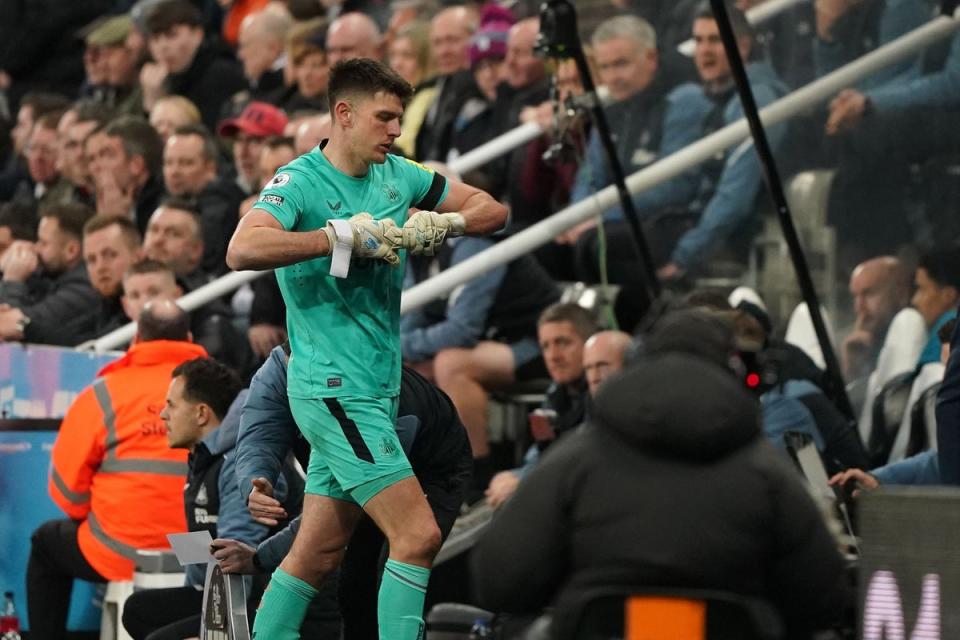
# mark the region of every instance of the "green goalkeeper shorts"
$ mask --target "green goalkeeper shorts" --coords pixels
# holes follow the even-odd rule
[[[371,498],[385,488],[414,474],[402,448],[395,429],[398,398],[341,397],[309,399],[289,398],[291,411],[301,431],[311,446],[311,452],[305,492],[353,502],[362,506]]]

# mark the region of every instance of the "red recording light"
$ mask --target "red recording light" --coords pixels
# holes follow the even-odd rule
[[[750,388],[755,388],[759,386],[761,381],[760,376],[756,373],[749,373],[746,377],[746,385]]]

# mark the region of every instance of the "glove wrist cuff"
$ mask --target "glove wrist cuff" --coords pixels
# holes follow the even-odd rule
[[[324,230],[330,242],[330,253],[331,259],[330,274],[335,277],[346,278],[349,271],[350,261],[354,246],[354,231],[348,220],[337,219],[329,220]]]

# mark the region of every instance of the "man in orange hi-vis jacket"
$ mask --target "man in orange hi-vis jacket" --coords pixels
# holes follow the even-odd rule
[[[169,548],[165,534],[186,531],[183,490],[187,468],[187,451],[170,449],[160,413],[173,369],[183,362],[207,355],[203,348],[190,342],[189,317],[170,300],[156,300],[142,312],[133,344],[122,358],[100,370],[96,381],[79,394],[64,418],[53,448],[49,492],[70,519],[47,521],[33,533],[27,572],[28,619],[31,639],[63,639],[74,578],[95,582],[132,579],[136,549]]]

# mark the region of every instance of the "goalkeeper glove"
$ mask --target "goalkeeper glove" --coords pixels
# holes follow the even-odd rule
[[[401,246],[409,251],[413,255],[433,256],[441,245],[446,237],[455,237],[463,235],[465,231],[466,221],[460,213],[439,213],[432,211],[419,211],[408,218],[402,229],[402,235]]]
[[[349,250],[356,257],[382,260],[396,267],[401,262],[396,250],[401,246],[402,230],[390,219],[376,220],[368,213],[364,212],[355,215],[346,221],[329,221],[324,229],[331,248],[331,254],[337,252],[338,244],[338,236],[335,226],[335,222],[346,223],[352,233],[352,239],[345,233],[341,233],[342,241],[339,246]]]

